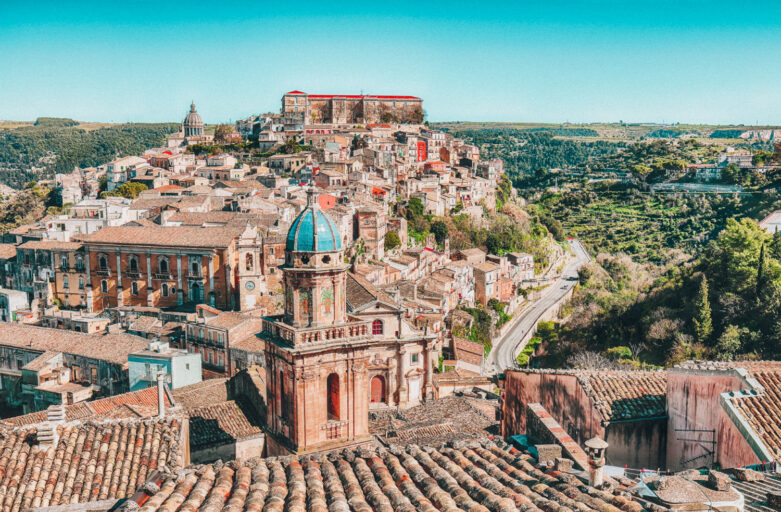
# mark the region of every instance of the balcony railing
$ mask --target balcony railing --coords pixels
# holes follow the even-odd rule
[[[125,273],[126,277],[133,279],[138,279],[142,277],[143,275],[141,272],[137,271],[128,271]]]
[[[110,277],[111,275],[111,271],[108,269],[99,269],[96,271],[96,275],[103,277]]]
[[[172,280],[173,278],[171,274],[169,273],[162,273],[158,272],[153,274],[153,279],[160,280]]]
[[[345,420],[344,421],[336,420],[329,420],[328,422],[320,426],[320,429],[325,431],[327,439],[336,439],[344,437],[348,434],[348,428],[349,422]]]
[[[203,276],[202,272],[198,271],[198,272],[189,271],[187,275],[188,278],[198,279],[202,279],[204,277]]]
[[[264,332],[277,336],[285,340],[292,345],[296,345],[337,341],[367,337],[371,335],[371,328],[370,321],[358,321],[351,318],[348,323],[334,326],[311,327],[294,329],[284,323],[267,320],[264,320]]]

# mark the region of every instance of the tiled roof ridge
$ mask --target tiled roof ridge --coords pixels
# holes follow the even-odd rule
[[[169,423],[173,420],[177,420],[181,422],[186,416],[180,408],[166,409],[166,416],[162,417],[156,416],[147,417],[97,418],[75,419],[68,421],[56,422],[56,426],[69,427],[91,427],[89,426],[101,427],[119,425],[129,425],[137,423]],[[51,423],[47,418],[39,422],[19,425],[7,423],[3,423],[5,433],[17,433],[29,431],[38,431],[43,424]],[[133,404],[122,404],[125,405],[135,405]]]

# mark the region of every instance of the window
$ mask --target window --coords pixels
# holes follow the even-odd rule
[[[83,258],[80,254],[76,259],[76,266],[77,270],[83,270],[84,267],[83,262]]]
[[[339,388],[339,376],[335,373],[331,373],[327,379],[327,408],[328,420],[339,420],[340,412],[339,401],[340,397]]]
[[[163,283],[161,288],[163,297],[168,297],[169,295],[169,287],[167,283]]]
[[[91,379],[90,381],[93,385],[97,385],[98,383],[98,371],[97,367],[93,366],[90,366],[90,370],[91,376],[90,374]]]
[[[203,341],[204,337],[203,332],[203,328],[199,328],[198,335],[199,340]]]
[[[169,268],[168,259],[164,257],[160,257],[158,262],[159,272],[162,274],[168,274],[169,272]]]
[[[190,365],[191,364],[187,363],[184,365],[186,366],[186,370],[190,370]]]
[[[108,293],[108,284],[107,280],[103,279],[105,280],[101,280],[101,292],[104,293]]]
[[[132,255],[130,256],[129,257],[129,271],[132,273],[138,273],[139,269],[138,259],[136,256]]]
[[[411,362],[414,363],[418,363],[419,359],[419,354],[415,353],[413,354],[411,354]]]
[[[138,283],[134,281],[131,284],[131,293],[134,295],[138,295]]]
[[[375,335],[382,335],[383,333],[383,324],[382,320],[378,319],[375,319],[372,323],[372,334]]]
[[[246,257],[246,270],[249,271],[253,270],[254,265],[253,262],[253,258],[252,254],[247,254]]]
[[[200,266],[199,262],[195,261],[191,261],[191,271],[193,275],[198,276],[200,275]]]
[[[222,334],[221,332],[217,334],[218,345],[221,346],[223,345],[223,332]]]
[[[108,268],[108,259],[106,255],[100,255],[99,258],[99,269],[104,271],[109,269]]]
[[[61,258],[61,267],[63,268],[67,268],[68,266],[68,259],[66,255],[62,255]]]
[[[84,288],[84,278],[80,276],[78,282],[78,286],[79,290],[83,290]]]

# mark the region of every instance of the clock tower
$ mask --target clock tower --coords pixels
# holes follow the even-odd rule
[[[239,257],[238,270],[240,305],[240,311],[249,311],[260,307],[260,297],[267,293],[265,278],[262,272],[262,240],[256,229],[248,224],[245,230],[240,236],[237,244]]]

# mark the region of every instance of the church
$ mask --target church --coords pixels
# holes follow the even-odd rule
[[[365,280],[348,272],[343,248],[335,222],[319,207],[315,191],[309,189],[307,206],[293,222],[286,239],[285,262],[281,267],[284,277],[284,315],[264,318],[260,336],[266,343],[266,447],[268,455],[312,453],[369,442],[369,412],[374,409],[411,407],[433,398],[433,351],[436,335],[417,331],[406,321],[405,312],[392,299]]]

